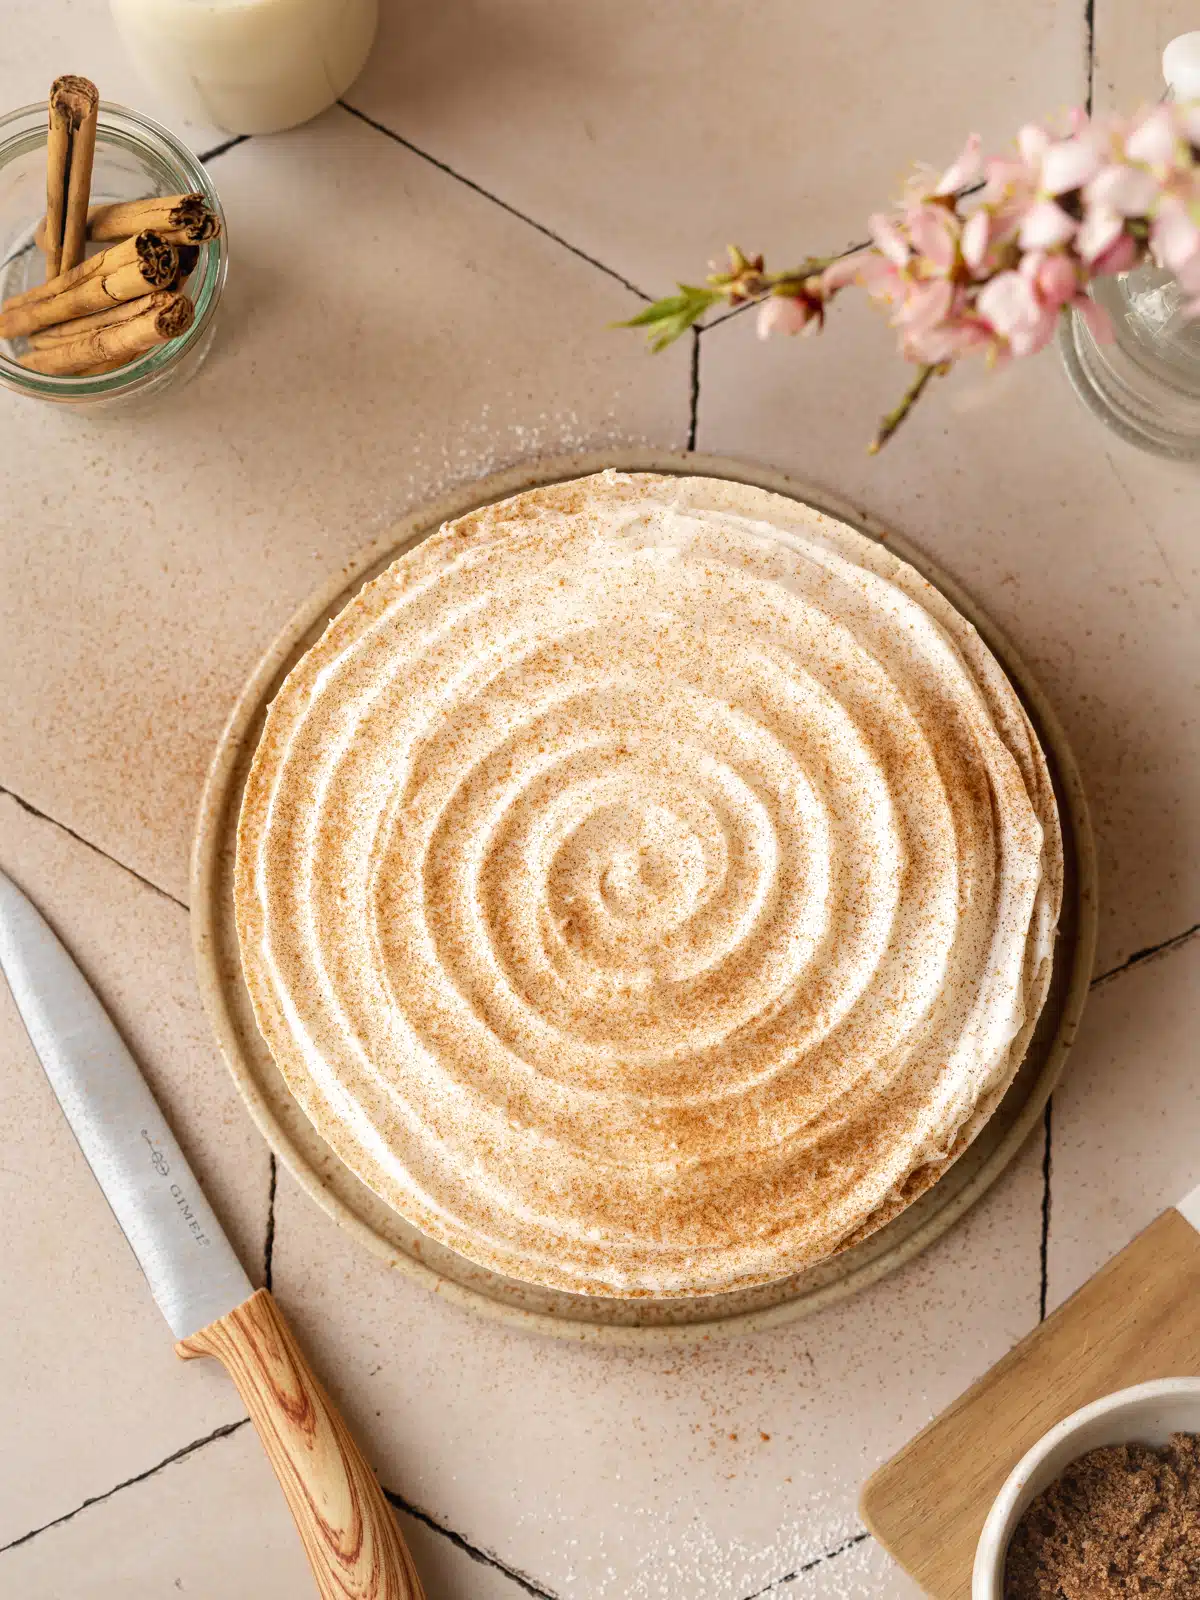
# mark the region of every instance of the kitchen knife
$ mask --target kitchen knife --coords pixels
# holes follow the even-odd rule
[[[0,872],[0,963],[31,1041],[75,1136],[177,1340],[176,1351],[184,1360],[212,1354],[223,1363],[249,1412],[296,1522],[322,1600],[424,1600],[423,1591],[396,1522],[375,1477],[297,1344],[269,1290],[254,1291],[135,1062],[87,981],[34,905]]]

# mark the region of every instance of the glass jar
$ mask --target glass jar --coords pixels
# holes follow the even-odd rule
[[[1098,343],[1077,311],[1061,322],[1060,343],[1068,374],[1075,389],[1094,414],[1129,442],[1154,453],[1178,459],[1200,459],[1200,319],[1190,320],[1181,315],[1182,294],[1172,275],[1148,263],[1128,273],[1098,280],[1091,289],[1094,299],[1110,316],[1115,336],[1112,343]]]
[[[20,393],[58,402],[109,410],[158,397],[167,387],[193,374],[204,360],[214,335],[216,314],[227,271],[228,247],[221,203],[202,164],[166,128],[127,107],[100,102],[92,183],[92,202],[126,201],[156,195],[200,192],[222,223],[219,237],[200,245],[198,261],[186,287],[196,311],[187,332],[108,373],[75,377],[46,376],[28,371],[17,362],[24,341],[0,342],[0,383]],[[42,103],[21,108],[0,118],[0,300],[44,281],[44,258],[34,243],[34,233],[46,210],[47,107]]]

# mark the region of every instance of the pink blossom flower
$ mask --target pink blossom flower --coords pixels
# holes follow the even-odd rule
[[[1079,291],[1080,283],[1078,270],[1069,257],[1061,253],[1048,254],[1039,252],[1031,252],[1024,257],[1019,270],[1031,285],[1041,303],[1056,310],[1070,303]]]
[[[824,297],[829,298],[843,288],[861,282],[863,272],[879,259],[873,250],[865,248],[847,254],[833,261],[821,274],[821,289]]]
[[[906,359],[939,371],[968,353],[984,350],[994,366],[1039,351],[1050,341],[1063,313],[1077,313],[1099,341],[1113,336],[1107,315],[1089,290],[1098,278],[1127,272],[1152,257],[1174,275],[1184,295],[1184,314],[1200,316],[1200,104],[1154,106],[1129,119],[1092,119],[1078,107],[1054,130],[1031,124],[1019,130],[1017,153],[983,162],[979,137],[973,134],[953,163],[941,172],[922,167],[908,181],[899,208],[869,218],[871,244],[821,265],[811,259],[791,274],[767,273],[761,257],[732,252],[732,271],[714,273],[706,290],[687,289],[651,308],[675,337],[711,299],[759,300],[758,335],[811,333],[823,325],[827,302],[853,284],[886,308]],[[900,408],[886,419],[881,438],[888,438],[933,374],[919,373]],[[982,174],[984,184],[967,199],[965,194]]]
[[[909,248],[905,238],[891,217],[881,213],[875,213],[868,220],[868,228],[875,246],[897,267],[904,267],[907,263],[909,255]]]
[[[970,186],[982,176],[983,170],[980,135],[976,133],[970,135],[956,160],[945,170],[933,192],[935,196],[951,196]]]
[[[1200,228],[1193,212],[1200,207],[1200,200],[1190,208],[1175,196],[1167,196],[1161,202],[1151,227],[1151,244],[1156,258],[1165,268],[1173,273],[1188,294],[1200,292]]]
[[[1131,160],[1154,168],[1165,169],[1174,164],[1178,151],[1179,141],[1175,126],[1174,107],[1163,105],[1142,114],[1136,121],[1125,141],[1126,156]]]
[[[957,216],[942,205],[924,205],[909,209],[904,216],[903,225],[910,249],[922,258],[920,275],[946,275],[952,271],[958,259],[961,223]]]
[[[1053,248],[1070,240],[1076,232],[1077,222],[1052,199],[1045,199],[1034,204],[1025,215],[1019,226],[1018,238],[1022,249],[1044,250]]]
[[[1023,161],[1027,167],[1036,169],[1050,144],[1051,137],[1047,130],[1036,124],[1027,124],[1018,131],[1017,144]]]
[[[1095,176],[1100,164],[1100,158],[1095,139],[1089,130],[1077,134],[1072,137],[1050,143],[1041,156],[1039,187],[1044,194],[1055,196],[1070,193],[1080,188]]]
[[[812,332],[819,327],[819,315],[810,301],[792,296],[773,295],[762,303],[757,314],[757,334],[760,339],[767,339],[773,334],[793,335]]]
[[[1092,274],[1096,277],[1113,275],[1131,270],[1139,261],[1139,247],[1133,237],[1126,233],[1122,233],[1111,246],[1094,259],[1091,263]]]
[[[1152,173],[1143,168],[1126,163],[1113,163],[1103,167],[1088,182],[1085,193],[1085,200],[1088,208],[1098,208],[1123,218],[1144,216],[1150,211],[1158,195],[1159,187]]]
[[[1057,319],[1057,308],[1043,304],[1030,280],[1019,271],[1009,270],[997,274],[979,292],[977,304],[980,313],[997,335],[1006,341],[1013,354],[1019,356],[1030,354],[1044,347],[1053,335]]]
[[[1111,249],[1122,236],[1124,229],[1124,219],[1116,212],[1101,206],[1096,206],[1087,212],[1075,236],[1074,248],[1085,262],[1093,262]]]

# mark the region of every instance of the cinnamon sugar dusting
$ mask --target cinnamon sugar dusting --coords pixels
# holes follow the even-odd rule
[[[911,568],[847,527],[775,494],[718,480],[609,473],[520,495],[449,524],[365,587],[291,673],[272,708],[247,786],[239,831],[236,896],[243,963],[261,1029],[294,1095],[338,1155],[377,1193],[425,1231],[491,1269],[555,1287],[611,1295],[707,1294],[783,1277],[872,1229],[918,1194],[975,1135],[1013,1077],[1046,991],[1061,892],[1061,839],[1045,760],[1011,686],[973,628]]]

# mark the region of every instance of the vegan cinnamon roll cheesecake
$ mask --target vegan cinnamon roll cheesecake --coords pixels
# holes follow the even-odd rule
[[[292,671],[272,706],[247,784],[238,833],[236,909],[242,959],[259,1026],[291,1091],[334,1152],[377,1194],[426,1233],[493,1271],[555,1288],[611,1296],[699,1296],[764,1283],[821,1260],[895,1216],[969,1145],[1012,1081],[1047,990],[1061,895],[1063,849],[1047,765],[1015,691],[973,627],[908,564],[831,518],[761,489],[718,480],[607,473],[518,495],[446,525],[363,588]]]

